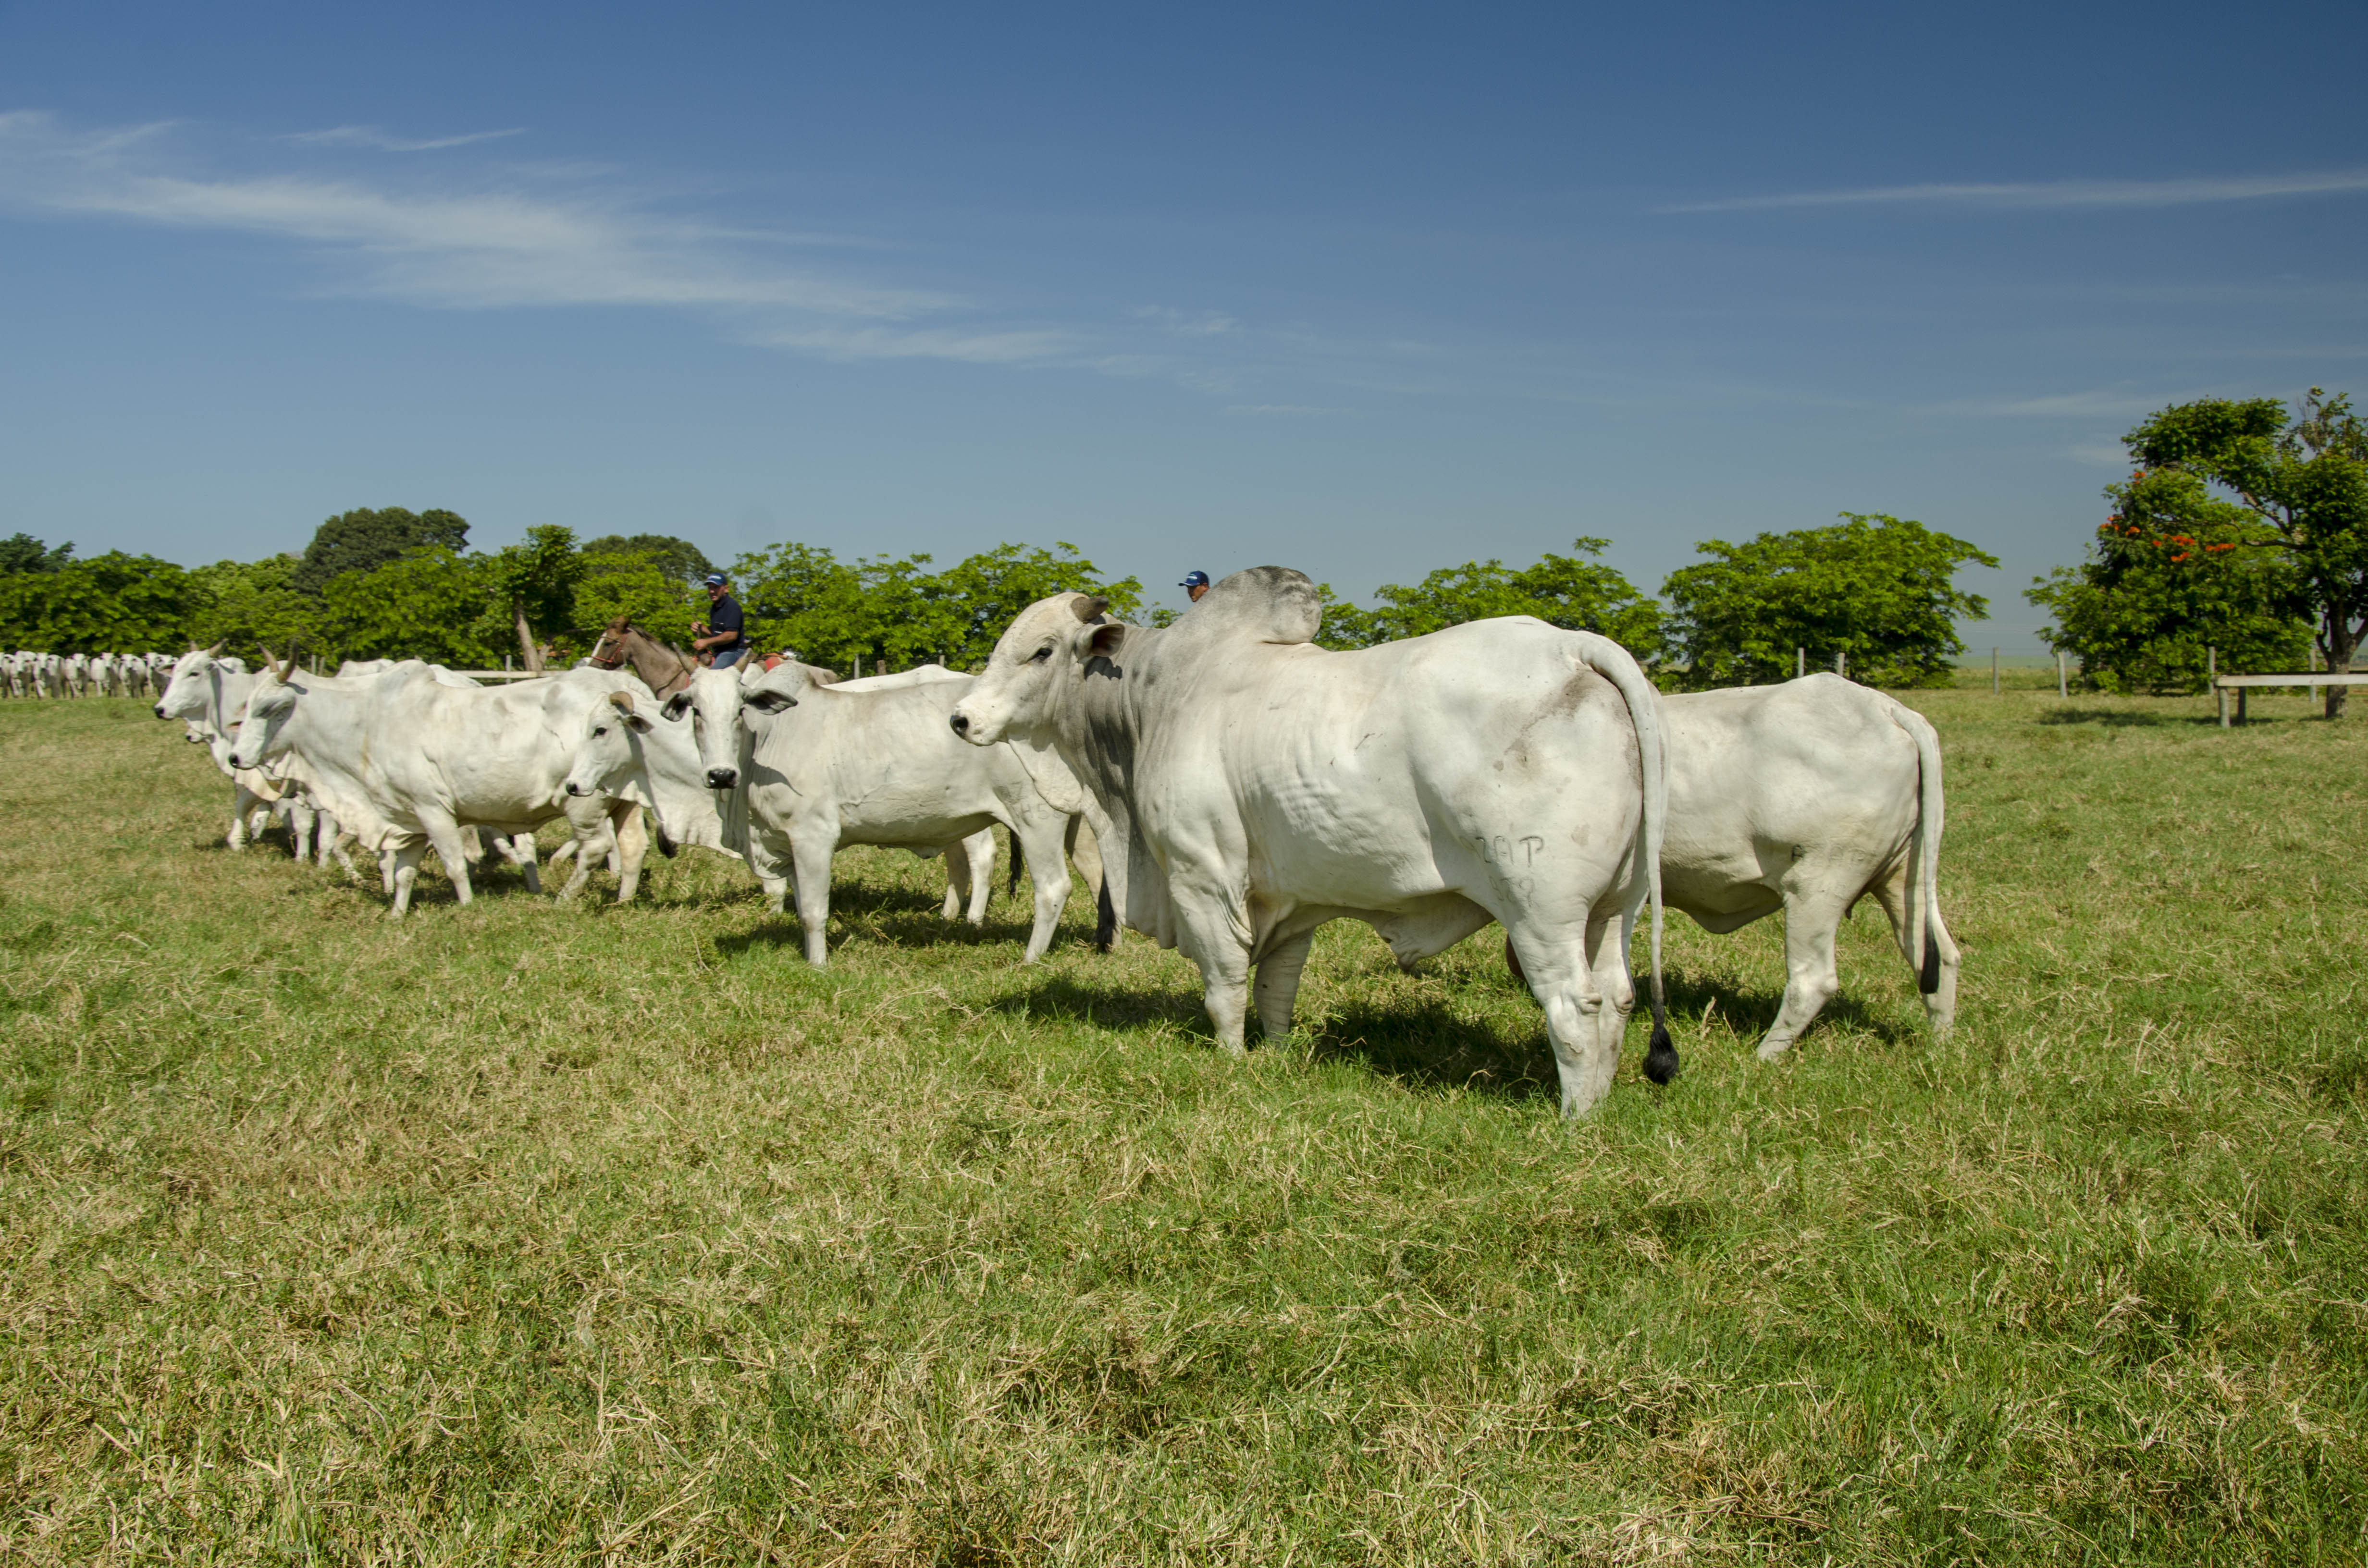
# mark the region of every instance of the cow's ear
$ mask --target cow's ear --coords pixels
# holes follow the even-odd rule
[[[622,714],[623,722],[637,733],[647,734],[653,728],[652,722],[635,712],[627,711]]]
[[[667,699],[661,710],[663,716],[671,721],[679,722],[690,707],[693,699],[689,692],[684,691]]]
[[[1127,628],[1122,622],[1105,622],[1091,627],[1079,644],[1079,658],[1087,662],[1096,657],[1113,657],[1121,645]]]

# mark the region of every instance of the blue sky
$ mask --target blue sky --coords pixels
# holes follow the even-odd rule
[[[2026,581],[2078,555],[2135,417],[2174,399],[2361,386],[2368,354],[2368,131],[2356,85],[2368,14],[2354,6],[1633,7],[1394,6],[189,6],[0,3],[0,529],[198,562],[300,547],[323,516],[355,506],[452,506],[490,546],[535,523],[687,535],[719,558],[791,537],[859,555],[1067,540],[1164,593],[1186,567],[1294,564],[1353,595],[1477,555],[1524,562],[1588,532],[1647,590],[1705,539],[1822,524],[1842,509],[1912,516],[1991,549],[2005,569],[1966,574],[1998,617],[1968,641],[2032,648]]]

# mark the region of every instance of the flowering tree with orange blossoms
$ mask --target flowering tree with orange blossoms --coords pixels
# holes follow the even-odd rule
[[[2036,581],[2025,597],[2055,615],[2055,628],[2041,634],[2052,646],[2078,659],[2084,683],[2097,688],[2123,691],[2191,691],[2203,689],[2210,649],[2216,649],[2222,670],[2265,671],[2297,667],[2304,655],[2309,628],[2300,616],[2290,564],[2269,548],[2275,533],[2240,504],[2214,498],[2203,478],[2178,467],[2141,469],[2104,492],[2114,506],[2080,565]]]

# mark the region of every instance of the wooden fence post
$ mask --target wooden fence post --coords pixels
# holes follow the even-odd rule
[[[1805,676],[1805,647],[1796,646],[1796,679]]]
[[[2068,697],[2066,676],[2066,655],[2059,649],[2056,653],[2058,675],[2059,699],[2063,699]]]
[[[1999,649],[1994,645],[1992,663],[1992,686],[1993,695],[1998,695],[2000,690],[1999,680]]]

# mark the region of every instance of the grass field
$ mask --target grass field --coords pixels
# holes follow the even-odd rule
[[[1985,671],[1915,700],[1941,727],[1951,774],[1942,899],[1965,956],[1959,1032],[1937,1044],[1871,904],[1845,930],[1842,995],[1782,1064],[1751,1056],[1782,988],[1777,923],[1714,938],[1675,918],[1668,949],[1685,1073],[1666,1091],[1641,1080],[1641,1022],[1611,1098],[1583,1124],[1558,1121],[1540,1017],[1486,934],[1408,978],[1361,926],[1326,931],[1301,997],[1306,1044],[1230,1062],[1212,1051],[1190,966],[1142,941],[1095,956],[1082,896],[1045,964],[1019,968],[1024,914],[1000,896],[984,937],[937,920],[938,866],[871,851],[841,857],[830,972],[812,973],[737,867],[695,852],[654,867],[638,906],[554,905],[503,874],[465,911],[432,874],[408,923],[338,876],[219,846],[229,791],[199,751],[135,702],[0,703],[0,1558],[12,1562],[1529,1563],[1533,1562],[2358,1562],[2368,1557],[2368,877],[2362,861],[2368,721],[2305,722],[2301,694],[2260,702],[2272,722],[2223,733],[2203,699],[2058,699],[2035,672],[1994,699]]]

